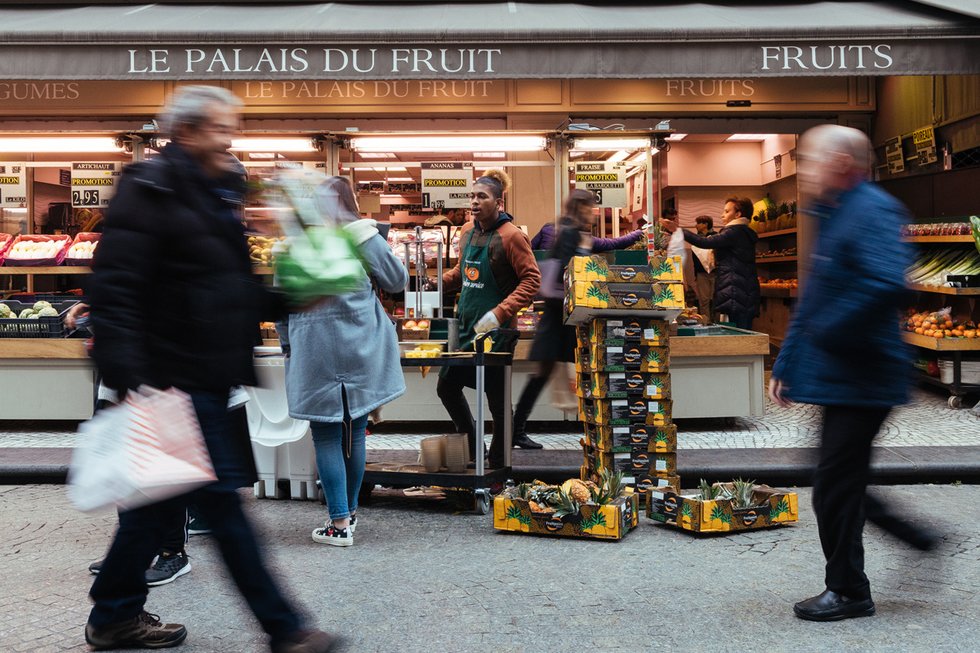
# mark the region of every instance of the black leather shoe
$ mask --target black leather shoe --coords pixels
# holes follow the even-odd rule
[[[833,621],[851,618],[871,616],[875,614],[875,607],[872,599],[851,599],[830,590],[826,590],[819,595],[800,602],[794,605],[794,613],[801,619],[813,621]]]
[[[512,447],[519,447],[528,450],[534,450],[543,449],[543,445],[530,439],[526,434],[515,434],[512,441]]]

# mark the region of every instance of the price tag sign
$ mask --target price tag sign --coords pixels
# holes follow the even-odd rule
[[[468,208],[471,188],[473,181],[473,168],[472,163],[464,162],[421,162],[421,171],[422,208],[440,211],[446,209]]]
[[[931,126],[914,131],[912,137],[914,146],[918,155],[918,164],[921,166],[936,162],[937,158],[934,129]]]
[[[596,197],[597,204],[602,207],[621,208],[627,206],[626,167],[622,162],[599,162],[581,162],[575,164],[575,185],[577,189],[583,189],[591,191]]]
[[[0,208],[24,208],[27,204],[26,168],[23,163],[5,163],[0,164]]]
[[[71,203],[73,208],[105,208],[114,194],[121,170],[121,163],[88,162],[72,163],[71,176]]]
[[[904,157],[901,137],[896,137],[887,141],[885,147],[886,162],[888,167],[889,173],[894,174],[903,172],[905,168],[904,161]]]

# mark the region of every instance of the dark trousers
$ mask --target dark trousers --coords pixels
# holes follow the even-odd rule
[[[463,387],[475,387],[475,369],[460,367],[446,368],[445,374],[441,375],[437,384],[437,394],[459,433],[467,433],[470,457],[475,460],[476,450],[475,423],[468,402],[463,393]],[[502,465],[504,460],[504,432],[505,410],[511,410],[504,405],[504,383],[503,370],[499,368],[485,368],[484,391],[493,421],[493,435],[488,457],[490,462],[498,466]]]
[[[513,430],[515,437],[519,435],[526,435],[526,423],[541,393],[546,386],[554,368],[555,361],[540,361],[538,373],[529,378],[514,409]]]
[[[824,410],[821,438],[820,459],[813,479],[813,506],[817,521],[821,544],[826,560],[825,584],[827,589],[854,599],[870,598],[870,584],[864,572],[864,552],[862,535],[866,514],[866,491],[870,476],[871,444],[891,409],[841,406],[826,406]],[[872,510],[877,515],[880,502],[872,500]]]
[[[733,312],[729,314],[729,318],[736,328],[747,330],[751,330],[754,319],[754,312]]]
[[[300,617],[281,593],[266,567],[255,535],[243,512],[235,484],[239,475],[235,470],[243,464],[230,455],[232,449],[228,444],[232,429],[226,405],[228,395],[217,393],[191,393],[194,405],[219,481],[194,492],[121,513],[119,529],[90,592],[95,604],[90,614],[89,623],[100,628],[133,618],[142,611],[148,592],[144,573],[163,542],[170,525],[183,518],[188,504],[193,503],[202,516],[208,521],[230,574],[251,609],[274,643],[286,639],[302,627]],[[225,474],[235,480],[229,484],[223,478]]]

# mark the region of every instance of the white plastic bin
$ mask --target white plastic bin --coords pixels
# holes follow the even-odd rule
[[[259,386],[247,388],[250,400],[246,405],[251,440],[259,479],[253,489],[257,498],[286,498],[278,489],[280,480],[289,480],[291,499],[317,500],[315,452],[308,421],[294,419],[289,416],[286,396],[284,358],[279,347],[257,347],[255,365]]]

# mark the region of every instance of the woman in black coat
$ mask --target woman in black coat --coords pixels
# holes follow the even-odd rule
[[[718,235],[704,236],[685,230],[683,234],[685,241],[696,247],[715,250],[715,287],[713,299],[713,309],[716,314],[727,314],[736,327],[743,329],[751,329],[753,320],[758,313],[760,301],[760,289],[755,263],[757,235],[748,225],[752,210],[752,201],[747,198],[730,197],[726,200],[722,218],[726,226]],[[675,222],[661,220],[662,226],[672,233],[678,226]]]

